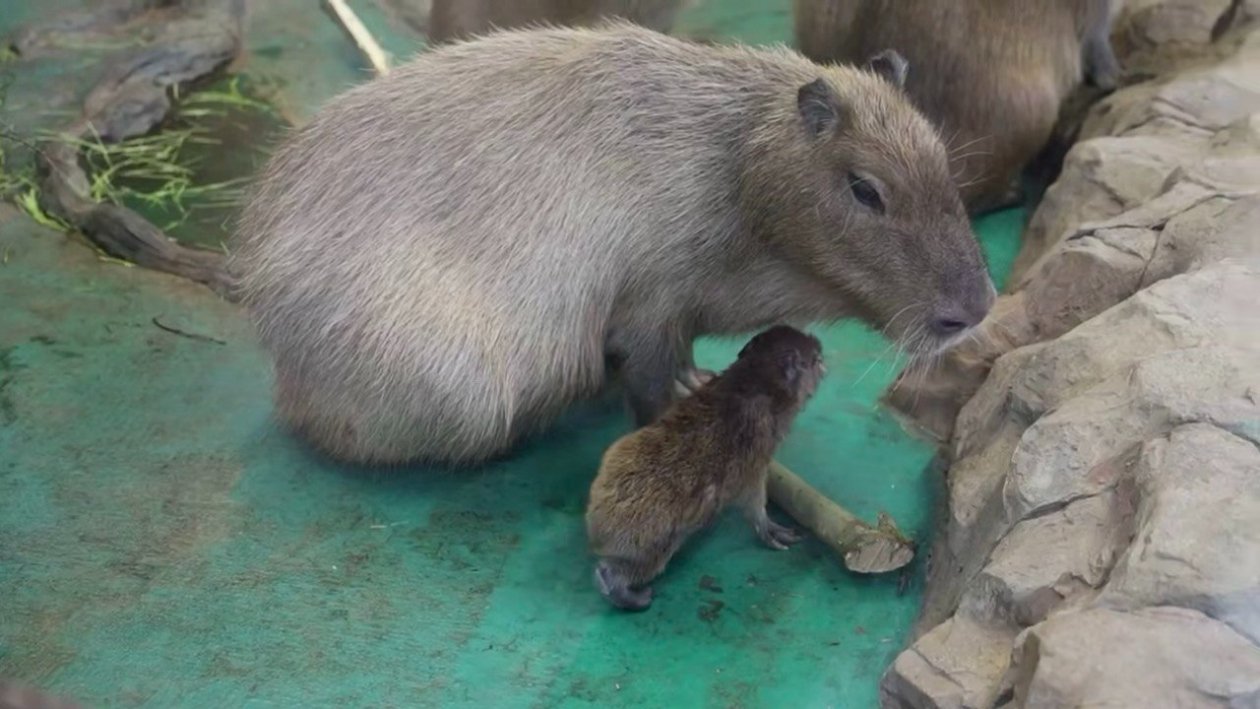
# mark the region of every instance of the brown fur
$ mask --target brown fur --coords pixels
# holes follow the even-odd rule
[[[1112,0],[795,0],[796,39],[803,53],[818,62],[849,62],[889,47],[904,55],[912,67],[906,88],[918,107],[939,126],[951,149],[952,169],[962,185],[963,199],[974,213],[1010,204],[1021,172],[1039,153],[1050,138],[1063,100],[1087,77],[1100,87],[1113,88],[1120,72],[1109,42]]]
[[[511,29],[544,24],[572,26],[592,25],[609,18],[621,18],[661,32],[668,32],[672,27],[677,14],[688,0],[433,0],[428,21],[429,43],[438,44],[485,34],[496,29]]]
[[[821,67],[786,49],[702,46],[622,23],[607,28],[513,31],[439,48],[335,99],[276,152],[248,203],[230,259],[245,303],[275,364],[279,415],[319,448],[340,459],[377,464],[415,461],[470,464],[510,451],[516,441],[553,421],[572,401],[599,393],[615,366],[639,422],[648,423],[669,404],[674,381],[693,372],[691,342],[701,335],[747,333],[775,323],[825,321],[857,316],[921,353],[949,345],[986,314],[993,289],[953,181],[939,136],[887,78],[852,67]]]
[[[766,483],[768,463],[799,410],[815,390],[824,371],[819,340],[789,327],[777,326],[753,338],[729,369],[700,388],[695,394],[672,405],[658,421],[618,440],[605,454],[592,488],[585,520],[593,552],[602,559],[596,569],[597,584],[608,599],[620,608],[645,609],[651,600],[650,584],[689,536],[706,526],[729,505],[738,504],[762,541],[779,550],[798,538],[793,532],[770,521],[766,514]]]

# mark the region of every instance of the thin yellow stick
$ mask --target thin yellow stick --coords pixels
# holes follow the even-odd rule
[[[350,36],[360,51],[367,59],[378,76],[385,76],[390,70],[390,61],[388,53],[379,45],[358,17],[344,0],[324,0],[334,17],[342,27]]]

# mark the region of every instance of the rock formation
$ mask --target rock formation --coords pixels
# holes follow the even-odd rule
[[[953,354],[928,378],[906,375],[889,394],[889,403],[949,446],[948,515],[932,554],[922,633],[888,670],[882,686],[885,707],[1101,706],[1260,707],[1260,23],[1260,3],[1222,0],[1130,0],[1117,22],[1117,45],[1135,80],[1090,109],[1061,174],[1031,218],[1011,283],[979,337]]]

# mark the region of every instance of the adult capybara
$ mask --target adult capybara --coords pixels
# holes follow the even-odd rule
[[[445,46],[335,99],[278,149],[246,207],[231,262],[243,299],[275,361],[278,413],[318,448],[347,461],[475,463],[505,452],[522,436],[545,426],[575,400],[599,392],[614,367],[640,424],[651,421],[670,403],[675,379],[694,379],[691,344],[700,335],[744,333],[773,324],[858,317],[921,351],[952,343],[985,316],[995,295],[935,129],[910,105],[899,86],[905,65],[895,54],[881,54],[864,68],[818,66],[790,50],[692,44],[620,22],[597,29],[517,30]]]

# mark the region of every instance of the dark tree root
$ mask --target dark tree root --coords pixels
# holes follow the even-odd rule
[[[177,19],[164,18],[159,39],[143,50],[123,56],[107,68],[101,81],[89,93],[84,104],[84,118],[62,132],[64,138],[116,142],[147,133],[159,125],[171,109],[170,92],[211,76],[231,62],[240,52],[244,6],[243,0],[185,0],[186,12]],[[206,285],[227,298],[234,291],[221,253],[182,246],[136,212],[118,205],[95,202],[90,195],[89,180],[76,147],[67,140],[54,140],[41,145],[36,154],[41,190],[41,206],[79,231],[106,254],[147,268],[180,276]],[[101,25],[118,22],[114,14],[102,13]],[[99,27],[85,21],[83,31],[99,31]]]
[[[95,202],[88,195],[88,178],[80,163],[77,149],[68,143],[52,143],[41,147],[37,157],[40,170],[41,206],[87,236],[93,244],[110,256],[128,261],[143,267],[177,275],[206,285],[226,297],[231,291],[222,253],[184,247],[171,239],[161,230],[132,210],[112,204]]]

